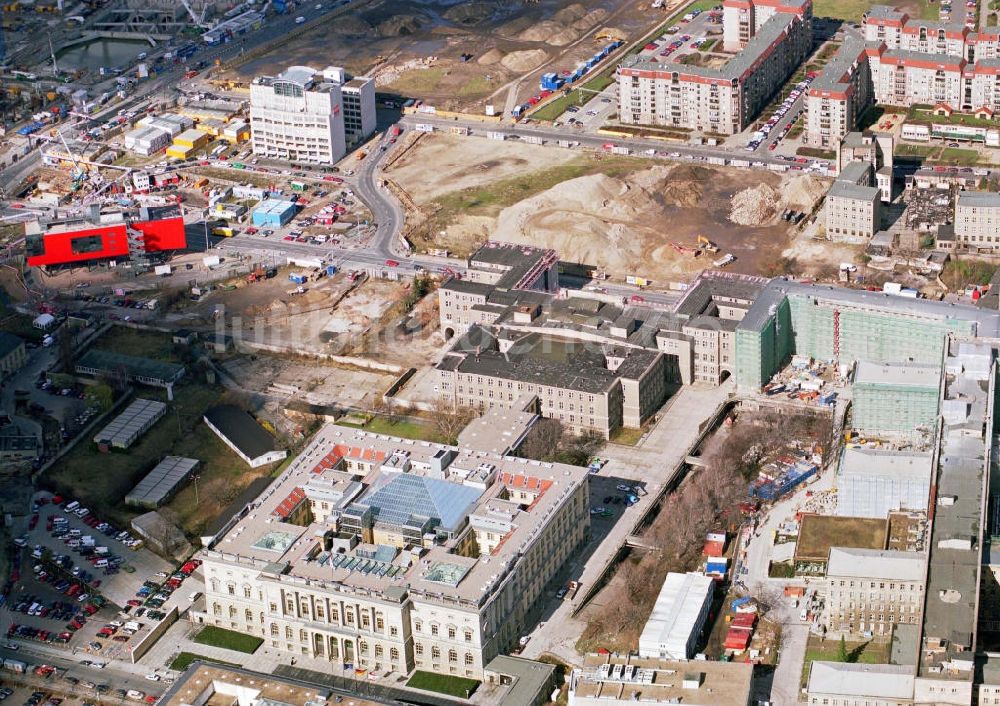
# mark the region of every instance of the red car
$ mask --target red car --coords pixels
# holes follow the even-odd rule
[[[133,607],[137,607],[142,605],[142,601],[135,599],[131,599],[127,601],[127,605]]]
[[[397,267],[401,264],[399,262],[391,259],[389,259],[385,261],[385,265],[389,267]]]
[[[288,235],[287,235],[283,237],[284,242],[285,241],[293,241],[295,240],[294,236]]]

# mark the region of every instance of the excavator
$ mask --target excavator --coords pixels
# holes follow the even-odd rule
[[[697,241],[698,247],[703,249],[714,254],[719,252],[719,247],[706,237],[703,235],[697,235]]]

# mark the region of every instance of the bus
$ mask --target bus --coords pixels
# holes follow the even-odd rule
[[[227,237],[233,237],[235,233],[232,227],[224,226],[217,226],[212,228],[212,235]]]
[[[38,77],[33,73],[16,70],[12,72],[13,77],[17,80],[24,81],[35,81]]]

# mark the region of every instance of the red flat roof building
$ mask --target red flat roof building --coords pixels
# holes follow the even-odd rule
[[[183,219],[178,209],[174,207],[143,208],[136,212],[117,211],[103,214],[95,208],[87,216],[46,223],[35,222],[27,224],[26,231],[27,265],[34,267],[79,263],[101,260],[126,259],[137,254],[148,254],[186,248],[186,238]],[[134,234],[130,243],[130,228]]]

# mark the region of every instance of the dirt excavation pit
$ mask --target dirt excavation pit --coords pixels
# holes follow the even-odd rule
[[[595,265],[618,277],[634,273],[662,284],[713,267],[712,262],[729,253],[737,258],[727,269],[752,274],[773,274],[797,230],[779,217],[786,208],[810,213],[828,187],[828,182],[814,177],[626,157],[613,157],[552,147],[434,134],[422,138],[387,174],[406,191],[421,210],[411,223],[426,217],[426,225],[414,226],[414,241],[418,249],[444,248],[463,255],[487,239],[554,247],[565,260]],[[693,254],[700,234],[719,245],[719,253]]]
[[[718,244],[720,252],[737,257],[729,269],[749,273],[766,273],[789,242],[789,226],[778,218],[782,210],[793,207],[809,211],[824,189],[820,180],[787,179],[775,174],[699,166],[658,164],[619,178],[596,173],[567,181],[500,211],[493,234],[493,239],[555,247],[564,259],[593,264],[618,275],[637,274],[659,281],[711,267],[712,254],[695,255],[690,251],[701,234]],[[795,180],[790,199],[785,198],[785,186]]]

